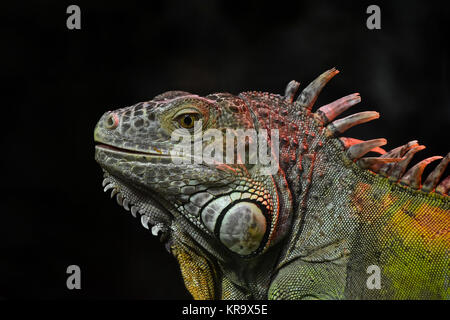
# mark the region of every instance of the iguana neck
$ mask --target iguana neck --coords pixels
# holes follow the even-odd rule
[[[302,133],[298,137],[303,141],[297,152],[296,162],[285,167],[294,201],[294,210],[290,233],[286,240],[287,245],[280,259],[280,266],[298,257],[306,256],[317,250],[330,246],[338,246],[341,250],[335,251],[330,259],[336,259],[348,254],[351,236],[358,222],[354,220],[353,208],[347,204],[354,190],[356,182],[354,170],[359,170],[350,160],[345,157],[343,148],[339,140],[325,137],[317,126],[311,121],[304,121]]]

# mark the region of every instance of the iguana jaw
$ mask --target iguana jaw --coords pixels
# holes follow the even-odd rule
[[[103,188],[105,192],[111,190],[111,198],[116,197],[117,203],[126,210],[131,212],[134,217],[139,218],[143,226],[151,231],[154,236],[161,235],[161,241],[166,242],[166,248],[170,247],[171,234],[170,230],[176,213],[176,209],[160,195],[156,191],[146,188],[135,180],[131,180],[127,177],[123,176],[117,166],[121,161],[133,163],[140,163],[142,164],[158,162],[160,158],[171,157],[163,154],[156,154],[140,152],[121,148],[105,144],[99,144],[95,146],[95,157],[97,161],[101,166],[104,172]],[[100,138],[95,141],[99,142]]]
[[[221,257],[218,252],[221,251],[214,244],[209,242],[209,238],[199,234],[199,238],[191,239],[190,235],[195,232],[195,226],[188,222],[186,224],[186,219],[174,205],[174,200],[166,193],[156,191],[157,182],[145,182],[130,176],[132,170],[128,169],[136,164],[150,166],[144,171],[148,172],[164,170],[164,165],[173,166],[171,157],[147,153],[143,153],[125,149],[100,144],[95,146],[95,159],[100,165],[104,172],[103,186],[105,191],[111,191],[111,198],[115,196],[118,204],[131,213],[136,218],[140,219],[143,226],[151,231],[156,237],[161,231],[161,241],[165,243],[166,250],[171,252],[175,242],[188,247],[195,245],[194,243],[201,242],[200,248],[206,248],[206,252],[217,258]],[[99,144],[99,139],[95,139]]]
[[[128,211],[130,211],[133,216],[140,219],[143,226],[151,231],[154,236],[161,235],[161,241],[168,241],[170,236],[170,230],[173,218],[169,205],[165,203],[159,197],[140,191],[138,188],[128,185],[116,177],[112,176],[105,170],[103,184],[105,192],[111,190],[111,197],[115,196],[118,204]]]

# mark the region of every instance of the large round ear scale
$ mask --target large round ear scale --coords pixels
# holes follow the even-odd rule
[[[208,202],[201,212],[201,220],[206,229],[219,240],[222,245],[232,252],[242,257],[250,257],[264,249],[269,239],[269,234],[271,230],[271,216],[268,212],[274,208],[268,203],[267,196],[259,196],[251,189],[239,196],[235,192],[232,196],[224,195]]]
[[[261,209],[258,205],[252,202],[241,201],[229,208],[218,222],[220,225],[216,226],[216,230],[218,231],[219,239],[228,249],[242,256],[250,255],[262,247],[263,243],[262,243],[267,230],[267,221]]]

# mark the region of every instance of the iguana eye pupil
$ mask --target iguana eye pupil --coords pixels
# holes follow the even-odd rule
[[[186,116],[184,119],[184,123],[189,126],[193,121],[191,117],[190,116]]]
[[[187,114],[180,118],[179,122],[182,127],[185,128],[189,128],[187,129],[194,127],[194,123],[196,119],[195,119],[194,115],[191,115]]]

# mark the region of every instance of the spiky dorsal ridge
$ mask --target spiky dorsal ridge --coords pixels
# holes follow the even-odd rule
[[[347,151],[347,156],[363,169],[367,169],[384,176],[393,182],[402,184],[424,192],[435,192],[447,196],[450,188],[450,176],[444,179],[439,183],[450,161],[450,152],[444,157],[436,156],[424,159],[406,171],[407,167],[415,153],[426,148],[418,145],[415,140],[384,153],[380,147],[387,143],[386,139],[377,139],[366,141],[338,137],[353,126],[379,118],[379,114],[374,111],[369,111],[357,113],[338,120],[333,120],[347,109],[361,101],[359,94],[355,93],[342,98],[321,107],[312,115],[326,128],[327,135],[340,139]],[[325,72],[317,78],[300,93],[299,98],[301,107],[311,110],[313,104],[324,86],[338,71],[334,68]],[[428,164],[439,159],[443,159],[428,176],[422,185],[422,175],[425,168]],[[370,151],[382,153],[379,157],[362,157]],[[285,99],[292,100],[291,89]],[[287,87],[292,86],[292,81]]]
[[[450,152],[445,157],[437,156],[431,157],[421,161],[406,171],[415,153],[426,148],[414,140],[387,152],[380,147],[388,142],[383,138],[364,141],[357,139],[345,137],[340,137],[345,131],[354,126],[379,118],[379,113],[374,111],[366,111],[350,115],[344,118],[335,120],[338,116],[354,105],[361,101],[360,93],[353,93],[323,106],[312,113],[311,110],[321,91],[328,81],[340,72],[334,68],[326,71],[313,81],[296,98],[300,83],[294,80],[290,81],[286,87],[284,96],[263,92],[250,91],[246,93],[257,95],[276,102],[282,100],[290,106],[285,113],[295,117],[306,114],[314,118],[318,124],[324,128],[326,136],[330,138],[339,139],[346,151],[347,157],[363,169],[371,171],[387,178],[394,183],[399,183],[416,190],[420,190],[427,193],[434,192],[448,197],[450,186],[450,176],[441,180],[443,174],[450,161]],[[428,164],[438,159],[442,159],[435,168],[422,183],[422,175],[425,168]],[[369,151],[380,153],[379,157],[364,157]]]

